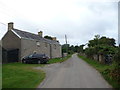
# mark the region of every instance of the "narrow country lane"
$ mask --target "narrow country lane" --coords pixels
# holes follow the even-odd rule
[[[70,59],[62,63],[60,63],[49,65],[43,68],[42,69],[46,71],[47,75],[45,80],[37,87],[39,88],[111,88],[111,87],[103,78],[98,71],[97,71],[92,67],[90,66],[85,62],[77,57],[77,54],[74,54]]]

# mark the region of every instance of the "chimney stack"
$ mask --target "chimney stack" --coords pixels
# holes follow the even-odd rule
[[[10,30],[14,28],[14,24],[15,23],[11,22],[9,23],[8,24],[8,30]]]
[[[52,37],[52,39],[56,41],[56,37]]]
[[[43,33],[41,30],[39,33],[38,31],[38,35],[42,37]]]

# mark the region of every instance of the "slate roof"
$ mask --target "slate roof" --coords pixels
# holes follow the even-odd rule
[[[40,40],[41,41],[42,40],[44,42],[50,43],[59,44],[57,41],[53,40],[46,39],[36,34],[31,33],[24,31],[16,29],[13,29],[14,32],[18,34],[21,38],[25,38],[29,39]]]

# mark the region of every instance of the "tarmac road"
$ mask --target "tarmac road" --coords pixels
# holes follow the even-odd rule
[[[111,88],[111,87],[103,78],[98,71],[97,71],[92,67],[82,60],[78,58],[76,54],[74,54],[70,59],[62,63],[52,64],[42,68],[44,70],[45,70],[47,75],[45,80],[37,87],[39,88]],[[38,67],[37,69],[42,69]]]

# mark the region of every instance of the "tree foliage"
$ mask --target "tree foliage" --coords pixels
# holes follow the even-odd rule
[[[89,40],[88,44],[88,48],[85,49],[85,53],[88,57],[92,58],[90,57],[93,57],[93,55],[102,55],[107,56],[105,55],[110,55],[114,56],[116,53],[117,49],[115,45],[115,39],[111,38],[108,38],[104,36],[100,37],[100,35],[95,35],[95,38],[93,40]]]
[[[94,40],[90,40],[88,44],[89,47],[93,47],[97,45],[104,45],[111,46],[115,46],[116,42],[115,44],[115,39],[111,38],[107,38],[104,36],[100,38],[100,37],[95,35],[95,36]]]
[[[52,40],[53,38],[52,37],[47,35],[48,36],[44,36],[44,38]]]
[[[62,45],[62,53],[67,53],[69,49],[70,44],[69,46],[69,44],[66,44]]]
[[[71,47],[69,44],[66,44],[62,45],[62,53],[70,53],[70,54],[75,52],[80,53],[78,52],[83,52],[83,49],[84,45],[79,45],[81,46],[76,45],[76,46],[71,45]]]
[[[100,37],[100,35],[95,35],[94,39],[93,40],[89,40],[87,44],[88,44],[88,47],[85,49],[83,49],[85,45],[83,44],[79,46],[77,45],[75,46],[71,45],[71,46],[68,44],[66,44],[62,45],[62,52],[65,53],[63,52],[72,53],[76,52],[79,53],[85,53],[88,57],[93,58],[94,55],[98,55],[96,56],[101,55],[105,56],[108,55],[112,55],[114,58],[114,56],[117,57],[117,56],[120,52],[116,52],[118,51],[118,49],[115,45],[115,39],[106,37],[104,36]],[[117,61],[119,60],[117,59],[116,59]]]

